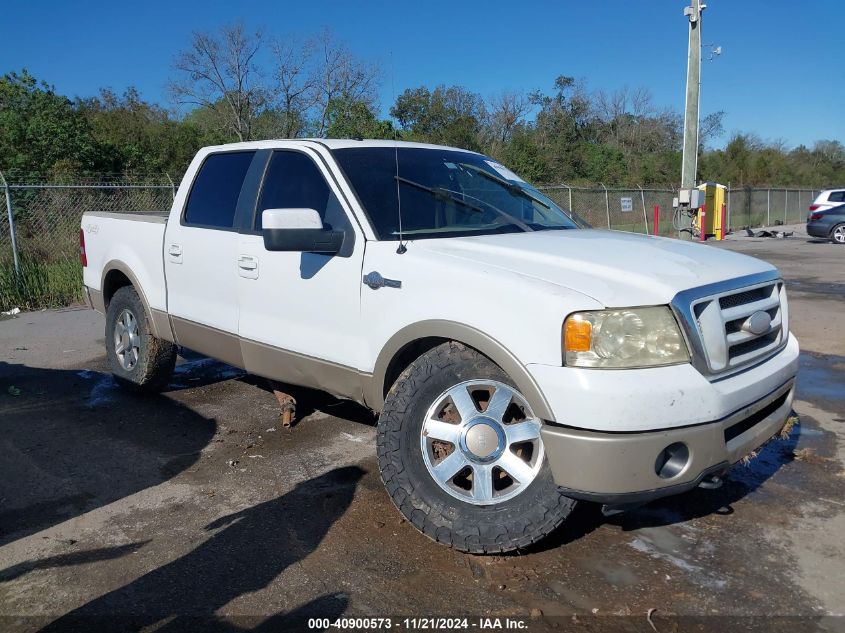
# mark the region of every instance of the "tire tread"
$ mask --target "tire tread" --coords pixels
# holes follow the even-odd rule
[[[447,368],[458,366],[465,367],[476,373],[490,366],[498,368],[488,359],[473,349],[456,342],[446,342],[432,349],[416,360],[403,371],[389,390],[378,424],[377,439],[379,468],[383,482],[393,502],[409,522],[431,539],[462,551],[478,554],[491,554],[526,548],[549,534],[559,526],[573,510],[576,502],[560,493],[556,488],[549,494],[543,494],[542,503],[529,504],[518,515],[494,522],[481,517],[477,520],[466,519],[452,520],[432,507],[415,489],[414,482],[406,471],[399,437],[412,402],[425,384]]]
[[[176,346],[168,341],[157,338],[152,334],[148,317],[138,294],[133,286],[124,286],[117,290],[109,303],[106,322],[106,343],[109,359],[116,382],[123,387],[133,391],[150,392],[158,392],[166,387],[172,375],[176,360]],[[118,313],[125,308],[131,309],[139,323],[139,329],[142,340],[141,350],[137,366],[130,372],[126,372],[119,364],[115,356],[111,342],[111,330]]]

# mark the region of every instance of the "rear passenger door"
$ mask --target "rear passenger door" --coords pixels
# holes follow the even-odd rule
[[[197,171],[178,220],[171,216],[165,235],[164,254],[169,312],[177,342],[188,348],[238,366],[243,366],[238,338],[237,263],[238,234],[235,220],[239,202],[245,205],[248,194],[242,199],[241,193],[256,151],[229,151],[208,154]]]

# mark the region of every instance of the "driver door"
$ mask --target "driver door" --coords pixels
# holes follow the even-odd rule
[[[239,332],[245,367],[249,372],[284,382],[316,387],[341,396],[360,397],[361,385],[358,369],[361,365],[362,347],[360,309],[364,240],[326,166],[314,151],[306,147],[273,151],[259,191],[251,230],[240,233],[238,249]],[[302,252],[266,251],[261,230],[261,214],[266,209],[317,209],[325,226],[350,232],[351,238],[340,253],[332,255]]]

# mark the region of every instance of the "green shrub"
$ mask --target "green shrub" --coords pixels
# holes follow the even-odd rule
[[[20,275],[16,274],[13,261],[9,259],[0,260],[0,311],[6,311],[16,307],[22,310],[62,307],[81,301],[83,297],[82,288],[82,270],[79,261],[73,257],[51,262],[33,259],[23,256],[20,261]]]

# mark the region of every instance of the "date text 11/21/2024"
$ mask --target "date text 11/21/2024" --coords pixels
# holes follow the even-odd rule
[[[312,630],[397,630],[402,631],[425,630],[525,630],[529,628],[528,618],[500,617],[458,618],[442,617],[413,617],[397,618],[365,617],[363,618],[338,618],[333,620],[328,618],[312,618],[308,620],[308,628]]]

